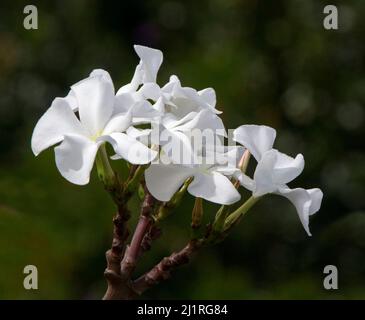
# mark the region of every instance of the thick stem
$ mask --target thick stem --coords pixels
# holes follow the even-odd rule
[[[136,267],[136,263],[140,253],[142,242],[150,227],[153,222],[152,215],[154,208],[155,203],[155,199],[149,192],[145,186],[145,197],[141,208],[141,212],[139,220],[135,230],[130,244],[127,248],[123,259],[120,266],[121,270],[121,274],[124,279],[128,280]]]
[[[116,215],[113,219],[113,225],[114,223],[112,246],[106,253],[107,267],[104,273],[108,286],[107,290],[103,298],[104,300],[117,299],[129,299],[131,294],[131,290],[129,290],[127,286],[123,286],[122,279],[120,273],[120,264],[125,248],[125,243],[128,237],[129,233],[127,226],[127,222],[130,216],[128,209],[124,206],[125,207],[119,207]]]
[[[137,259],[138,259],[141,246],[143,240],[147,232],[152,220],[148,217],[141,215],[132,238],[130,246],[127,247],[125,254],[120,266],[121,270],[121,274],[124,279],[129,279],[136,266]]]
[[[133,284],[133,288],[136,293],[140,295],[148,289],[154,286],[160,282],[169,278],[173,270],[180,266],[185,264],[189,262],[194,253],[200,249],[203,243],[202,241],[198,240],[191,240],[183,249],[178,252],[173,253],[169,256],[164,258],[155,266],[149,271],[136,280],[135,280]]]

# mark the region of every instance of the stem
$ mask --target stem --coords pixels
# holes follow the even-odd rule
[[[146,166],[142,165],[138,165],[140,166],[135,166],[131,167],[130,177],[128,179],[125,185],[124,192],[125,196],[130,198],[137,189],[140,183],[146,168]]]
[[[149,192],[145,186],[145,197],[141,208],[141,212],[139,220],[135,230],[130,244],[127,248],[123,259],[120,266],[121,274],[124,279],[129,280],[131,275],[136,267],[136,263],[140,253],[142,242],[150,227],[153,222],[152,215],[154,208],[155,203],[155,199]]]
[[[212,230],[212,238],[218,238],[223,229],[226,219],[229,214],[229,210],[228,206],[222,205],[216,214]],[[244,173],[246,172],[249,161],[251,156],[250,152],[246,149],[243,154],[238,164],[238,168]],[[240,181],[236,181],[234,185],[235,186],[237,190],[238,189],[240,185]]]
[[[123,208],[129,199],[126,196],[123,190],[123,188],[118,176],[113,170],[109,162],[107,152],[104,144],[100,146],[100,147],[96,157],[96,165],[99,178],[102,182],[106,190],[110,195],[117,206],[119,209],[119,207]]]
[[[172,198],[168,202],[164,202],[159,208],[157,211],[157,215],[155,218],[156,223],[158,223],[164,219],[168,216],[169,216],[173,209],[174,209],[180,204],[182,199],[186,192],[189,185],[192,181],[192,178],[188,178],[178,192],[176,192]]]
[[[152,287],[160,282],[169,278],[173,270],[180,266],[185,264],[189,262],[194,253],[200,249],[203,243],[202,241],[196,240],[191,240],[183,249],[178,252],[174,252],[169,256],[164,258],[155,266],[149,271],[136,280],[135,280],[133,284],[133,288],[136,293],[140,295],[148,289]]]
[[[224,230],[228,230],[229,229],[251,208],[260,198],[261,197],[254,197],[252,196],[245,202],[236,210],[227,217],[224,226]]]
[[[105,146],[103,143],[100,147],[96,157],[96,164],[98,175],[100,179],[104,184],[106,187],[111,185],[115,183],[114,182],[116,178],[115,174],[109,162],[108,157]]]
[[[121,273],[123,278],[128,279],[131,275],[135,268],[142,242],[144,237],[147,232],[152,220],[148,217],[141,215],[132,238],[130,246],[127,247],[124,257],[121,263]]]
[[[132,291],[123,283],[120,272],[120,264],[122,256],[124,252],[126,239],[128,238],[129,232],[127,226],[127,222],[130,216],[128,209],[124,206],[125,207],[119,207],[117,214],[113,219],[114,228],[113,233],[113,239],[111,248],[106,253],[107,267],[104,273],[108,285],[107,290],[103,298],[104,300],[121,299],[128,299],[132,298]]]

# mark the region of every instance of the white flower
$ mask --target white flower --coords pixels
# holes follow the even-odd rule
[[[187,191],[192,195],[219,204],[230,205],[240,200],[240,195],[232,183],[229,178],[235,174],[237,170],[235,160],[237,156],[237,151],[241,152],[240,148],[231,149],[225,153],[218,156],[220,162],[216,164],[209,164],[205,163],[197,165],[161,164],[151,164],[149,168],[145,171],[145,179],[147,188],[155,198],[161,201],[169,201],[175,193],[183,184],[189,178],[194,178],[189,185]],[[225,161],[221,162],[223,157]]]
[[[105,142],[111,143],[116,153],[123,158],[134,164],[143,164],[148,163],[155,157],[157,153],[123,132],[127,130],[131,124],[131,112],[115,113],[115,100],[114,87],[109,74],[103,70],[94,70],[89,77],[72,86],[70,94],[65,98],[56,98],[50,107],[38,122],[34,130],[31,143],[33,152],[37,155],[42,151],[51,146],[63,142],[55,148],[56,165],[62,176],[73,183],[83,185],[88,183],[90,174],[98,148]],[[78,110],[79,118],[75,115],[74,110]]]
[[[159,97],[154,105],[155,109],[159,110],[163,115],[160,119],[160,144],[165,152],[166,150],[166,141],[170,141],[171,149],[174,154],[170,156],[175,163],[186,164],[191,164],[186,162],[187,159],[194,159],[199,148],[195,144],[192,148],[193,139],[196,138],[197,130],[203,135],[216,136],[226,136],[226,131],[223,123],[218,114],[222,112],[215,109],[216,102],[216,98],[214,90],[209,88],[199,91],[189,87],[182,87],[179,79],[175,76],[171,76],[169,81],[162,89],[155,87],[154,96]]]
[[[157,74],[163,60],[163,55],[161,51],[156,49],[137,45],[133,46],[140,59],[140,61],[135,70],[134,75],[130,83],[120,88],[116,94],[116,112],[125,112],[131,109],[132,113],[132,120],[133,124],[148,123],[162,115],[146,99],[157,100],[158,98],[157,94],[159,91],[159,87],[156,83]]]
[[[181,118],[192,112],[198,112],[202,110],[208,110],[215,114],[219,114],[222,113],[215,108],[216,102],[216,95],[214,89],[208,88],[198,91],[196,89],[188,87],[182,87],[181,83],[176,75],[172,75],[168,83],[158,91],[154,91],[154,96],[160,97],[161,107],[165,108],[164,112],[170,112],[177,118]],[[155,86],[154,90],[159,90]],[[222,124],[221,127],[225,128]]]
[[[236,129],[233,134],[233,139],[241,144],[249,150],[258,163],[252,180],[246,175],[241,173],[238,177],[242,185],[253,192],[253,197],[258,197],[268,193],[274,193],[288,198],[296,208],[300,219],[306,232],[310,235],[309,226],[309,216],[317,212],[320,207],[323,195],[322,191],[317,188],[307,190],[302,188],[290,189],[287,184],[298,176],[302,171],[304,167],[304,158],[300,153],[294,158],[286,155],[272,148],[276,135],[276,131],[272,128],[266,126],[248,125],[243,125]]]
[[[116,109],[120,112],[126,112],[131,109],[132,115],[132,123],[135,125],[146,123],[151,123],[153,129],[150,136],[154,145],[160,145],[166,154],[173,153],[170,156],[175,163],[186,164],[195,156],[195,151],[192,147],[192,140],[191,135],[193,130],[198,128],[201,132],[207,129],[219,135],[225,136],[226,132],[222,120],[217,116],[220,112],[215,109],[216,99],[215,93],[213,89],[209,88],[199,91],[188,87],[182,87],[179,79],[175,76],[171,76],[169,82],[162,88],[156,83],[157,73],[162,62],[163,58],[162,52],[158,50],[141,46],[134,46],[136,53],[140,58],[140,62],[136,69],[131,83],[119,89],[116,95]],[[154,102],[153,106],[146,100],[148,99]]]

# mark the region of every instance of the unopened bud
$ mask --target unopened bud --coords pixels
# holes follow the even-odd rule
[[[203,214],[203,209],[202,198],[198,198],[198,196],[195,200],[195,203],[192,212],[192,220],[191,227],[194,229],[198,229],[201,225]]]

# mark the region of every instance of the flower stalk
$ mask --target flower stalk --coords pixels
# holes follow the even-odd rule
[[[180,204],[182,199],[186,192],[189,185],[192,181],[191,177],[185,181],[185,182],[181,188],[177,191],[171,199],[170,201],[162,203],[162,204],[158,209],[155,218],[156,223],[157,223],[163,220],[168,216],[169,216],[172,211]]]
[[[199,230],[201,226],[202,222],[203,214],[203,202],[202,198],[197,197],[195,200],[194,206],[192,212],[192,220],[191,224],[192,232],[192,238],[194,239],[199,238]]]
[[[237,209],[226,218],[224,225],[224,231],[230,230],[241,218],[243,215],[247,213],[249,209],[251,209],[254,204],[261,198],[259,197],[254,197],[252,196]]]

